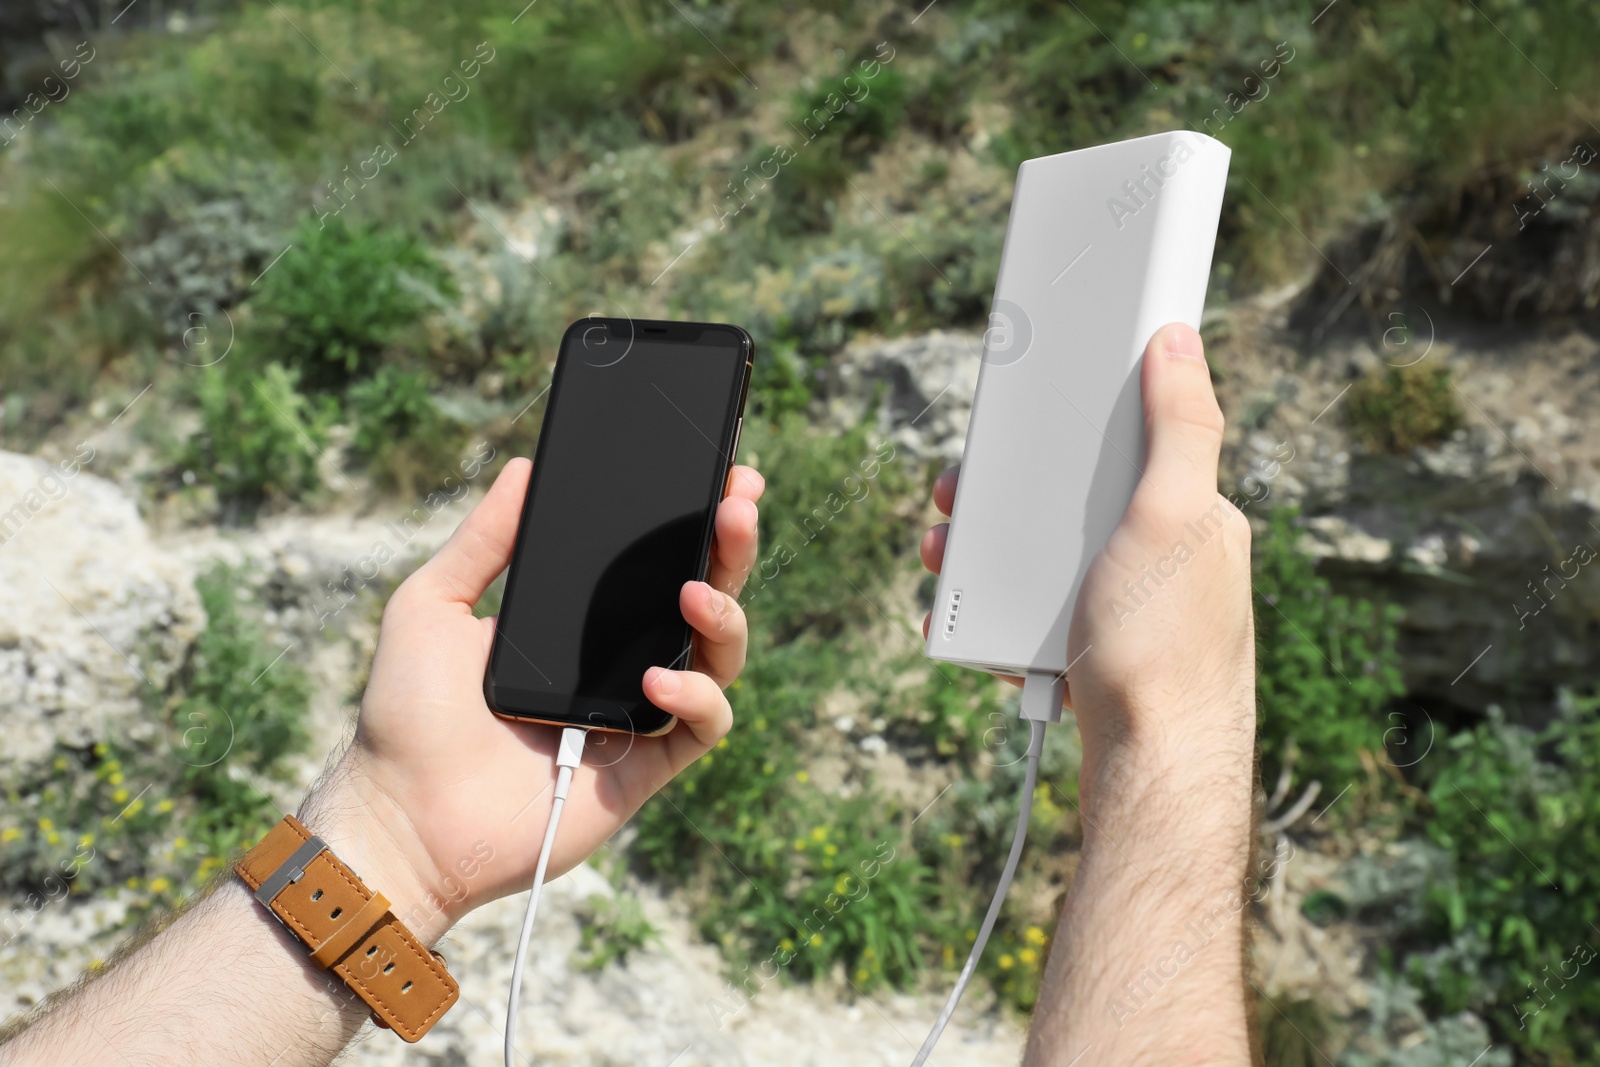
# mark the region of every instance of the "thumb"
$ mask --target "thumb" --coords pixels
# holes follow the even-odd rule
[[[1146,464],[1141,489],[1148,485],[1164,502],[1210,502],[1216,495],[1220,451],[1225,421],[1215,395],[1199,334],[1187,324],[1175,322],[1165,325],[1149,340],[1142,365],[1142,393],[1146,432]]]

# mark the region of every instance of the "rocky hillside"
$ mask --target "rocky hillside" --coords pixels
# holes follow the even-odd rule
[[[1224,482],[1250,509],[1291,502],[1304,510],[1302,544],[1343,592],[1382,598],[1403,607],[1404,726],[1417,746],[1393,750],[1423,760],[1435,726],[1510,701],[1534,715],[1560,689],[1592,677],[1591,644],[1600,591],[1587,571],[1542,586],[1595,531],[1598,474],[1578,432],[1598,386],[1593,341],[1580,333],[1487,341],[1469,331],[1433,337],[1425,357],[1451,366],[1470,416],[1445,442],[1400,456],[1373,453],[1355,440],[1339,407],[1352,381],[1396,354],[1350,337],[1303,356],[1288,328],[1291,293],[1217,310],[1206,326],[1229,425]],[[437,513],[327,633],[328,596],[352,561],[395,533],[386,507],[364,513],[284,514],[235,532],[176,524],[152,535],[127,493],[85,467],[67,476],[50,448],[45,457],[3,456],[5,497],[25,501],[0,560],[0,660],[12,741],[3,757],[18,766],[39,761],[54,745],[152,731],[143,689],[159,688],[181,668],[206,620],[194,596],[194,577],[219,560],[243,569],[267,611],[267,640],[311,671],[313,743],[290,780],[264,784],[286,806],[304,788],[348,728],[383,591],[440,543],[471,502],[466,498]],[[626,876],[622,893],[641,899],[658,938],[595,972],[578,967],[580,936],[597,905],[620,891],[589,866],[556,883],[531,984],[528,1043],[541,1062],[630,1063],[682,1049],[682,1064],[900,1063],[935,1007],[935,996],[842,997],[833,984],[769,991],[719,1025],[724,960],[695,933],[684,903]],[[1315,1001],[1375,1042],[1426,1040],[1450,1047],[1488,1041],[1481,1021],[1433,1021],[1382,984],[1383,922],[1308,923],[1303,904],[1320,892],[1395,894],[1437,860],[1420,847],[1361,835],[1331,840],[1293,818],[1262,842],[1297,856],[1259,907],[1258,966],[1268,997]],[[946,332],[854,346],[832,371],[821,416],[843,430],[862,421],[930,471],[959,459],[981,345],[977,334]],[[129,905],[115,893],[50,905],[6,945],[4,972],[13,1010],[23,1010],[110,950]],[[463,1005],[420,1048],[440,1063],[482,1060],[498,1046],[502,988],[521,905],[507,900],[470,918],[444,948],[464,982]],[[979,1013],[977,996],[947,1062],[1012,1063],[1020,1046],[1020,1024],[1007,1014]],[[400,1062],[393,1042],[367,1041],[351,1062]],[[600,1006],[630,1004],[620,1018]]]

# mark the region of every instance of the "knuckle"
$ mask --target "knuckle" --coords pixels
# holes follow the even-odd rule
[[[1177,423],[1189,431],[1220,443],[1226,427],[1226,421],[1222,411],[1213,395],[1188,397],[1175,405],[1172,415]]]

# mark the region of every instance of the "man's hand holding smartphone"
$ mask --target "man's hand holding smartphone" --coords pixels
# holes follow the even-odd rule
[[[473,606],[510,561],[531,472],[529,460],[514,458],[445,546],[401,585],[387,605],[353,743],[300,813],[343,859],[392,900],[393,911],[429,944],[469,911],[491,899],[528,889],[550,807],[560,727],[508,721],[489,712],[482,685],[496,619],[474,617]],[[747,638],[746,620],[736,598],[757,557],[757,505],[765,483],[754,469],[736,465],[715,517],[715,539],[706,582],[686,582],[678,597],[683,616],[694,632],[694,671],[650,668],[642,686],[651,703],[682,721],[664,735],[595,734],[575,776],[549,874],[554,878],[598,849],[650,796],[725,736],[733,720],[724,692],[744,667]]]

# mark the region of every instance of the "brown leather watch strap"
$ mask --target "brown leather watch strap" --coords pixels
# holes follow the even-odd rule
[[[392,1029],[408,1042],[418,1041],[459,997],[459,989],[439,954],[430,951],[390,912],[385,898],[373,892],[294,816],[287,815],[235,865],[237,873],[271,912],[311,950],[311,962],[338,975],[372,1009],[375,1021]]]

